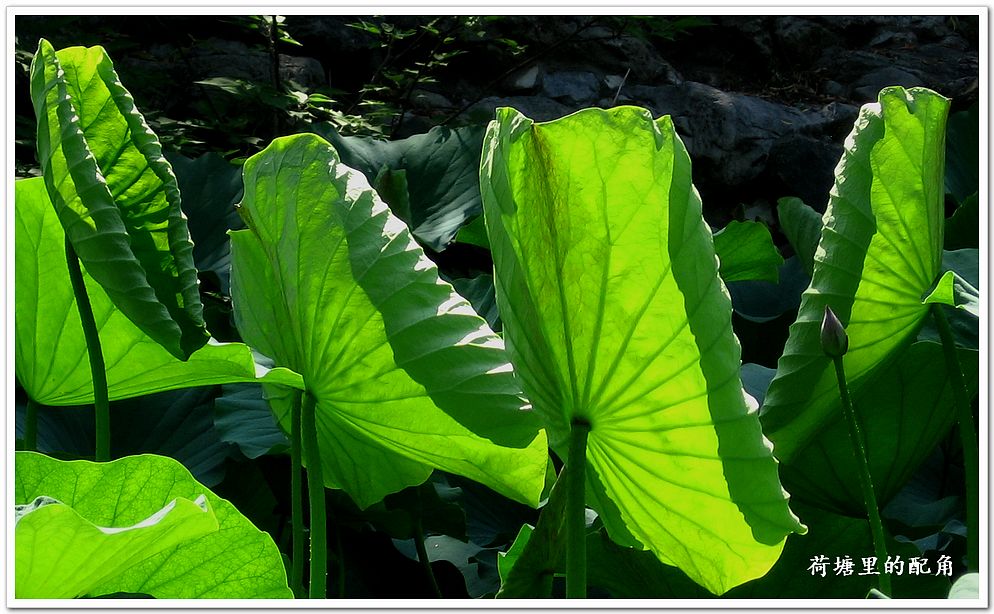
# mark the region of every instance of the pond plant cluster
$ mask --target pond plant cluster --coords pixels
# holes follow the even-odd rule
[[[438,128],[397,141],[341,135],[328,123],[275,139],[238,167],[211,153],[195,159],[165,153],[101,47],[55,49],[43,38],[29,68],[41,176],[15,181],[15,368],[19,385],[15,463],[15,594],[16,598],[151,597],[160,599],[386,597],[853,598],[977,598],[979,555],[977,113],[948,114],[950,100],[925,88],[888,87],[861,111],[846,140],[824,216],[796,198],[782,198],[776,212],[790,243],[786,261],[761,222],[735,220],[717,231],[705,224],[688,154],[671,120],[631,106],[586,109],[543,124],[505,107],[484,127]],[[776,369],[741,360],[757,339],[736,336],[757,301],[796,315]],[[484,255],[490,270],[469,270],[445,255],[461,251]]]

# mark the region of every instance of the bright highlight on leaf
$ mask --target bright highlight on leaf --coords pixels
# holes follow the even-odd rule
[[[765,573],[778,558],[787,534],[804,530],[788,509],[769,444],[764,440],[754,408],[748,407],[739,377],[740,349],[731,329],[731,303],[719,277],[711,233],[701,217],[701,202],[691,182],[690,159],[668,116],[653,121],[646,110],[625,107],[609,110],[589,109],[549,123],[536,124],[513,109],[500,109],[485,139],[481,182],[490,243],[494,253],[497,296],[509,350],[528,397],[546,422],[554,448],[562,455],[573,419],[591,424],[587,450],[588,498],[617,542],[640,544],[717,594]]]
[[[249,229],[232,232],[233,296],[237,325],[244,339],[254,348],[303,376],[303,385],[316,400],[317,436],[325,485],[346,491],[364,508],[405,487],[422,483],[434,467],[472,478],[516,500],[537,505],[545,477],[547,446],[534,413],[522,410],[523,401],[501,340],[437,272],[401,220],[393,216],[361,174],[340,163],[334,149],[318,136],[307,134],[276,139],[269,147],[246,162],[244,169],[245,193],[240,209]],[[289,395],[269,399],[279,420],[289,430]]]
[[[48,41],[41,39],[31,67],[31,96],[38,124],[37,149],[48,193],[75,251],[89,273],[101,285],[114,304],[143,331],[177,358],[185,359],[208,341],[191,252],[193,247],[182,211],[176,180],[158,142],[117,77],[112,62],[102,47],[73,47],[56,52]]]
[[[944,126],[949,101],[929,90],[893,87],[881,91],[878,103],[864,106],[846,145],[826,214],[810,287],[805,291],[799,313],[764,404],[763,423],[780,459],[790,463],[840,411],[835,375],[829,358],[820,351],[819,328],[825,306],[830,306],[846,328],[850,342],[843,364],[854,396],[874,371],[912,338],[930,309],[922,300],[938,277],[942,258]]]
[[[230,504],[194,480],[183,466],[169,458],[152,455],[130,456],[104,464],[85,461],[61,461],[33,452],[15,453],[14,504],[28,505],[42,496],[56,501],[21,516],[15,528],[16,596],[20,598],[62,598],[120,592],[149,594],[157,598],[291,598],[282,559],[272,537],[256,528]]]

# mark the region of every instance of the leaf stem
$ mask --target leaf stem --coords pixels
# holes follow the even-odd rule
[[[316,403],[314,397],[308,392],[304,392],[301,414],[301,425],[303,452],[307,462],[308,493],[310,505],[310,565],[309,598],[314,599],[324,599],[326,595],[327,581],[327,520],[325,508],[325,494],[316,429]]]
[[[23,449],[30,451],[37,451],[38,410],[39,404],[34,400],[29,398],[27,402],[23,443]]]
[[[956,404],[957,417],[963,452],[967,494],[966,508],[967,530],[967,561],[968,571],[977,571],[979,559],[979,461],[978,440],[975,427],[970,397],[956,349],[956,345],[950,325],[939,304],[932,304],[931,312],[936,323],[944,352],[948,373]]]
[[[587,440],[591,425],[584,420],[574,419],[571,426],[569,446],[567,481],[566,524],[567,547],[566,554],[566,598],[586,598],[585,480]]]
[[[297,598],[303,598],[304,536],[302,484],[301,441],[301,395],[298,391],[292,404],[291,413],[290,451],[291,463],[291,509],[292,519],[291,586]]]
[[[420,490],[417,490],[418,507],[414,519],[414,537],[415,545],[419,561],[424,568],[435,596],[440,599],[443,597],[432,568],[425,546],[425,537],[423,529],[422,518],[421,497]]]
[[[99,462],[110,461],[110,426],[108,390],[105,367],[98,331],[82,274],[79,259],[67,235],[65,241],[65,248],[68,270],[81,322],[89,359],[94,397],[95,421],[95,460]]]
[[[858,469],[857,473],[866,509],[876,556],[881,565],[887,560],[887,552],[883,526],[874,490],[861,432],[849,393],[845,375],[842,355],[833,357],[833,362],[835,367],[843,412],[847,423],[851,447],[857,462]],[[892,594],[890,575],[882,572],[879,577],[879,585],[881,592],[888,596]]]

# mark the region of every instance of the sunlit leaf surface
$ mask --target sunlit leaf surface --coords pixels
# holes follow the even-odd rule
[[[39,497],[49,497],[61,503],[33,511],[19,521],[15,530],[17,597],[59,598],[120,592],[148,594],[158,598],[291,598],[282,559],[272,537],[256,528],[230,504],[194,480],[183,466],[169,458],[151,455],[130,456],[107,463],[83,461],[62,461],[31,452],[16,452],[14,498],[16,505],[30,504]],[[105,528],[125,529],[132,528],[109,536]],[[133,528],[139,524],[149,524],[147,528]],[[48,580],[47,573],[58,574]]]
[[[307,391],[316,398],[318,439],[325,485],[347,491],[363,508],[404,487],[425,481],[433,467],[470,477],[514,499],[536,505],[544,482],[547,448],[535,414],[525,410],[501,340],[437,272],[402,222],[394,216],[361,174],[339,163],[337,153],[322,138],[307,134],[278,139],[244,164],[245,194],[240,209],[249,229],[232,232],[233,296],[237,326],[247,342],[282,366],[301,374]],[[289,426],[289,398],[270,393],[270,402],[283,426]]]
[[[800,310],[763,407],[764,430],[774,443],[777,457],[789,463],[840,412],[836,376],[830,360],[821,352],[819,329],[825,306],[830,306],[845,326],[849,337],[849,349],[843,360],[850,387],[857,393],[873,372],[913,338],[930,308],[921,301],[936,281],[941,266],[943,238],[943,177],[944,127],[949,101],[929,90],[894,88],[882,90],[878,103],[864,106],[846,143],[843,157],[838,167],[815,260],[811,285],[804,293]]]
[[[788,508],[768,441],[764,440],[754,406],[748,406],[739,377],[740,347],[732,332],[730,300],[719,277],[711,233],[701,217],[701,202],[691,182],[690,160],[668,117],[653,121],[646,110],[624,107],[606,111],[592,108],[549,123],[537,124],[512,109],[500,109],[485,138],[481,180],[489,237],[494,252],[497,297],[509,351],[527,394],[547,424],[553,446],[562,455],[572,421],[581,419],[591,424],[587,451],[588,501],[598,511],[614,540],[650,548],[660,560],[678,566],[716,594],[764,573],[777,560],[787,533],[804,530]]]
[[[192,255],[193,246],[180,205],[180,194],[171,167],[162,155],[160,144],[118,78],[110,59],[103,47],[72,47],[56,52],[48,41],[41,39],[31,67],[31,96],[37,120],[37,150],[48,193],[78,257],[117,307],[143,331],[177,358],[184,359],[208,341]]]

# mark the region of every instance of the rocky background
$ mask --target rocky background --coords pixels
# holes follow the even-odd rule
[[[976,104],[978,85],[978,20],[976,16],[714,16],[700,17],[424,17],[288,16],[272,30],[272,21],[242,17],[16,17],[18,173],[33,173],[33,118],[27,93],[26,68],[39,37],[47,37],[57,46],[104,44],[114,59],[122,79],[166,145],[190,155],[213,149],[236,159],[251,154],[276,134],[291,132],[302,122],[330,119],[343,132],[379,134],[390,139],[423,132],[433,126],[486,123],[497,106],[513,106],[536,120],[550,120],[587,106],[641,105],[658,115],[670,113],[693,158],[695,183],[702,195],[708,220],[718,227],[733,218],[764,218],[770,221],[777,197],[794,196],[823,211],[844,140],[861,105],[874,100],[885,85],[926,86],[952,98],[955,111]]]

